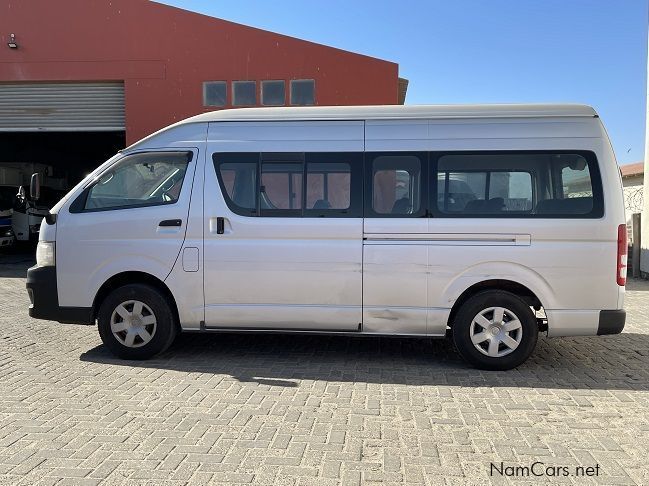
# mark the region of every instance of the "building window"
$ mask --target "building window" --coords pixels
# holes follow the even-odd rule
[[[226,81],[209,81],[203,83],[203,105],[208,106],[221,107],[227,105],[227,98]]]
[[[285,104],[285,82],[282,80],[268,80],[266,81],[262,81],[261,89],[262,105],[269,106],[280,106]]]
[[[315,105],[315,80],[292,80],[290,84],[290,99],[291,105]]]
[[[257,104],[256,89],[256,81],[233,81],[233,106],[249,106]]]

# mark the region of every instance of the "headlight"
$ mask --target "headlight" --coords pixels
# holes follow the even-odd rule
[[[55,242],[47,242],[39,241],[37,245],[36,254],[36,261],[37,265],[42,267],[47,266],[55,266]]]
[[[0,229],[0,236],[5,237],[13,237],[14,235],[13,231],[11,227],[6,228]]]

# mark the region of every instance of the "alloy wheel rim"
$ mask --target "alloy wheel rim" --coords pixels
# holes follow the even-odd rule
[[[473,318],[470,328],[470,338],[476,349],[486,356],[497,358],[505,356],[511,353],[517,349],[521,342],[523,334],[522,324],[516,315],[511,311],[503,307],[491,307],[481,311]]]
[[[149,343],[154,336],[157,328],[157,320],[151,308],[141,301],[135,300],[129,300],[118,305],[112,313],[110,323],[111,331],[114,337],[123,345],[130,348],[136,348],[141,347]]]

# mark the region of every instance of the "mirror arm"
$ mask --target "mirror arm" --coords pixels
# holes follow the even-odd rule
[[[52,225],[56,223],[57,219],[57,214],[55,213],[53,214],[49,212],[48,213],[44,218],[46,222],[48,225]]]

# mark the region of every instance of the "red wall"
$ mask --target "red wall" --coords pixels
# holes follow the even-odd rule
[[[397,64],[201,15],[144,0],[5,0],[0,3],[0,81],[94,81],[125,80],[127,139],[128,144],[166,125],[192,115],[213,109],[202,107],[202,82],[212,80],[228,80],[228,97],[230,102],[232,80],[256,80],[259,94],[260,79],[315,79],[315,95],[317,105],[397,104],[398,72]],[[15,33],[20,48],[9,49],[7,44],[9,33]]]

